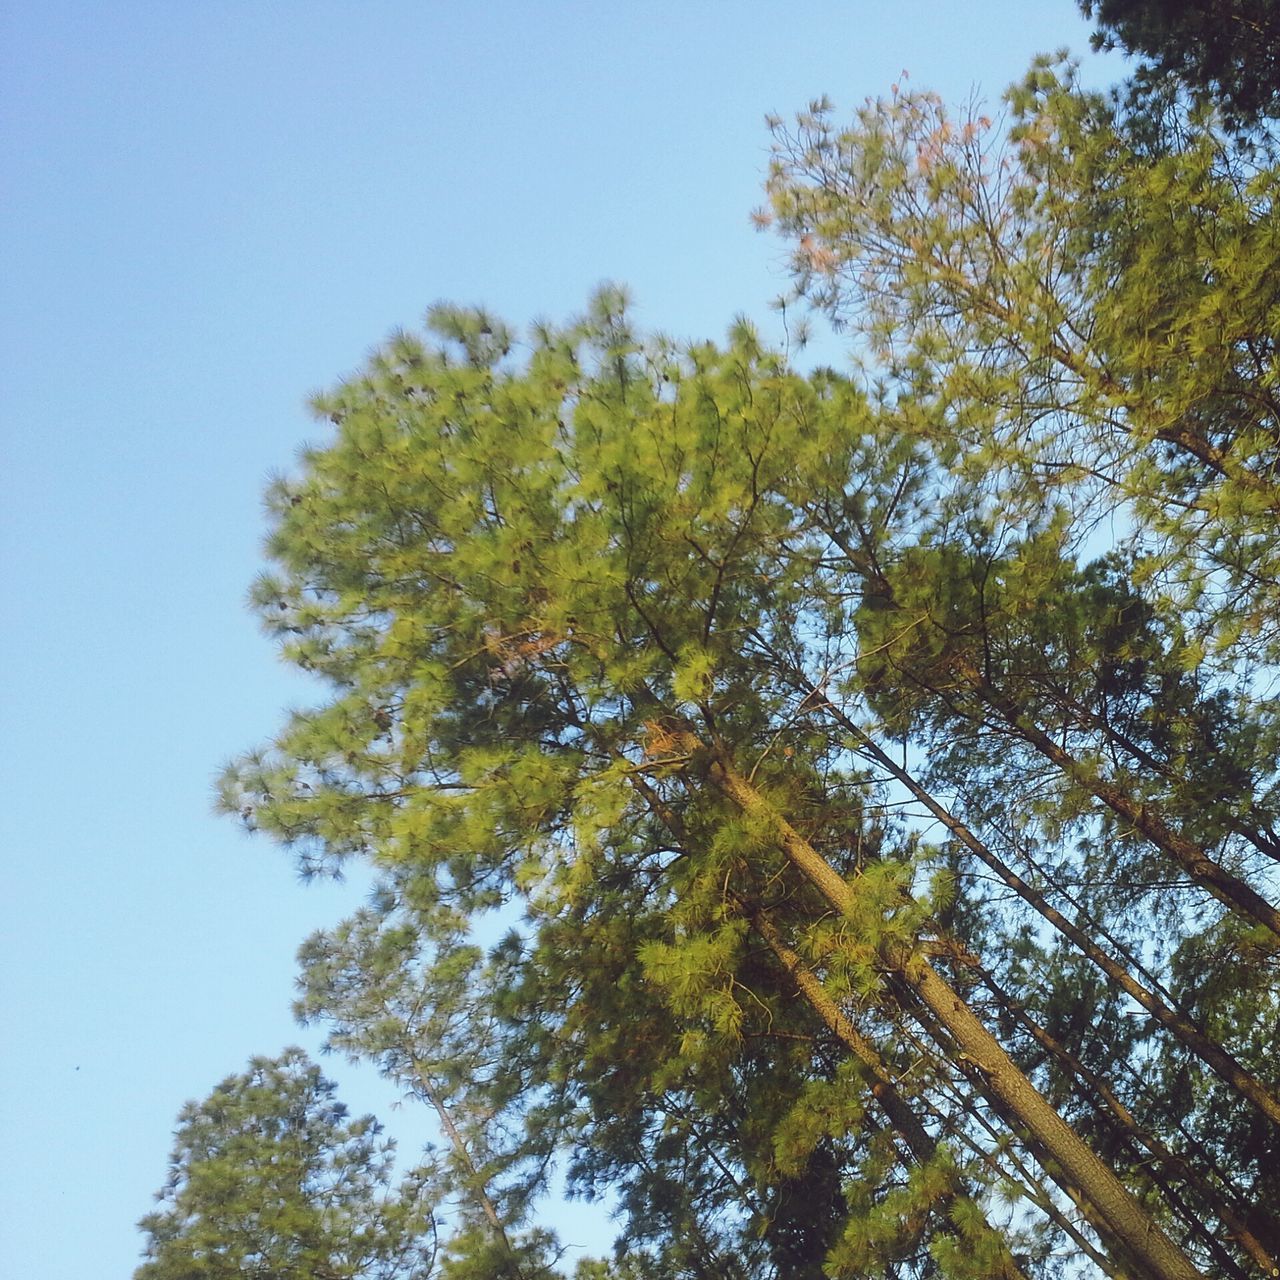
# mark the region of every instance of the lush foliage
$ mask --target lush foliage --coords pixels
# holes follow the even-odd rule
[[[791,246],[796,294],[849,330],[864,373],[799,372],[740,321],[719,346],[636,334],[619,290],[603,289],[581,321],[517,335],[478,310],[435,308],[428,338],[396,334],[356,376],[314,402],[330,438],[270,490],[272,571],[255,586],[254,605],[289,659],[324,681],[329,700],[291,716],[273,743],[227,770],[223,803],[321,874],[367,859],[381,883],[370,908],[304,947],[299,1013],[434,1109],[449,1143],[437,1179],[458,1228],[439,1259],[447,1275],[533,1277],[558,1270],[557,1241],[530,1224],[558,1166],[577,1194],[614,1196],[621,1214],[616,1256],[579,1265],[584,1280],[656,1277],[1273,1275],[1279,1253],[1280,947],[1276,670],[1280,655],[1280,231],[1274,214],[1277,174],[1197,108],[1135,127],[1109,101],[1079,89],[1070,65],[1042,64],[1010,94],[1006,118],[952,117],[934,97],[897,90],[841,126],[823,102],[776,130],[767,211]]]
[[[1030,929],[975,883],[966,924],[985,951],[999,936],[1009,988],[1078,1059],[1051,1067],[1042,1039],[1027,1059],[1082,1080],[1082,1065],[1115,1097],[1105,1109],[1140,1142],[1136,1157],[1146,1167],[1154,1130],[1167,1152],[1205,1158],[1264,1203],[1275,1203],[1276,866],[1276,703],[1280,424],[1276,173],[1198,110],[1131,134],[1108,102],[1078,90],[1071,67],[1038,66],[1012,94],[1003,128],[977,113],[955,119],[929,94],[896,93],[839,129],[821,102],[786,130],[779,121],[770,213],[793,240],[797,291],[852,328],[881,369],[900,429],[942,451],[958,506],[944,534],[873,566],[876,615],[864,614],[862,646],[883,637],[861,674],[880,722],[921,752],[921,779],[963,824],[962,843],[1041,917]],[[1088,1012],[1100,1025],[1061,1037],[1059,1019]],[[1265,1269],[1276,1249],[1273,1223],[1250,1254]],[[1017,883],[977,850],[980,842],[1022,881]],[[1219,1219],[1217,1239],[1250,1234]],[[1132,1000],[1155,1021],[1134,1025]]]
[[[254,1059],[246,1073],[225,1079],[202,1103],[189,1103],[180,1113],[168,1180],[159,1195],[160,1206],[139,1224],[147,1235],[147,1260],[135,1273],[138,1280],[220,1280],[250,1276],[312,1280],[408,1280],[430,1274],[435,1250],[432,1216],[422,1173],[412,1174],[396,1187],[391,1182],[391,1149],[372,1116],[350,1121],[331,1084],[299,1050],[290,1050],[277,1059]]]

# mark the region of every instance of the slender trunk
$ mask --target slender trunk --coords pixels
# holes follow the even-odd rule
[[[871,1082],[870,1092],[916,1161],[926,1165],[936,1154],[938,1145],[900,1092],[892,1075],[873,1044],[862,1035],[826,991],[818,977],[786,943],[767,911],[744,908],[749,920],[812,1009],[864,1067]],[[644,778],[633,774],[631,781],[648,806],[681,844],[687,843],[683,820],[666,805]],[[1007,1280],[1027,1280],[1006,1246],[1001,1248],[997,1274]],[[957,1196],[968,1196],[956,1176],[942,1207],[944,1213]],[[1004,1241],[990,1224],[986,1224],[993,1237]]]
[[[948,1092],[970,1121],[985,1133],[1002,1160],[1012,1166],[1017,1175],[1013,1180],[1024,1196],[1042,1212],[1105,1274],[1116,1280],[1133,1280],[1116,1261],[1102,1252],[1061,1209],[1042,1177],[1038,1176],[1008,1139],[1010,1133],[1022,1136],[1016,1123],[1007,1123],[1003,1133],[956,1087],[955,1082],[942,1075],[938,1082],[944,1092]],[[993,1168],[992,1152],[985,1149],[960,1127],[953,1130],[954,1139],[965,1145],[977,1157]],[[907,1031],[907,1035],[918,1051],[932,1058],[937,1056],[937,1042],[930,1044]],[[937,1108],[930,1108],[941,1123],[946,1123],[945,1118]],[[1069,1199],[1083,1212],[1079,1197],[1073,1194]],[[932,1027],[927,1035],[942,1034]],[[1031,1144],[1026,1143],[1028,1154],[1034,1154]],[[999,1170],[1007,1178],[1007,1170]]]
[[[1129,971],[1095,943],[1085,931],[1060,912],[997,855],[839,709],[827,704],[829,715],[858,742],[858,751],[891,774],[965,847],[1066,938],[1201,1061],[1271,1121],[1280,1125],[1280,1102],[1224,1048],[1204,1033],[1196,1024],[1134,978]],[[819,692],[809,686],[809,696]]]
[[[454,1122],[448,1109],[430,1077],[414,1059],[415,1081],[435,1111],[442,1128],[467,1176],[468,1191],[490,1225],[505,1255],[504,1263],[506,1272],[512,1280],[524,1280],[524,1275],[517,1262],[515,1251],[496,1207],[489,1194],[483,1178],[475,1164],[465,1140]]]
[[[1068,778],[1088,791],[1173,860],[1196,882],[1231,910],[1262,925],[1280,937],[1280,912],[1245,882],[1228,871],[1192,841],[1171,829],[1153,805],[1140,804],[1118,786],[1094,775],[1037,726],[1026,721],[1017,706],[987,682],[981,671],[968,659],[958,655],[952,658],[952,669],[981,701],[994,710],[1021,738],[1060,768]],[[870,577],[887,600],[894,600],[890,585],[831,523],[819,520],[819,524],[858,572]]]
[[[990,1095],[985,1098],[990,1109],[1004,1124],[1008,1132],[1015,1135],[1059,1189],[1094,1228],[1102,1245],[1118,1266],[1131,1273],[1130,1280],[1159,1280],[1160,1274],[1144,1259],[1136,1255],[1116,1233],[1097,1225],[1089,1198],[1084,1190],[1058,1163],[1042,1142],[1029,1130],[1009,1104],[996,1095]],[[965,1053],[927,1007],[912,1008],[920,1025],[936,1045],[943,1047],[959,1074],[963,1076],[971,1088],[980,1093],[984,1090],[984,1077],[969,1055]],[[910,1008],[919,1002],[909,990],[903,992],[904,1006]]]
[[[1058,1167],[1066,1179],[1078,1186],[1086,1199],[1090,1220],[1100,1233],[1115,1238],[1144,1269],[1163,1280],[1192,1280],[1200,1273],[1148,1215],[1105,1163],[1078,1137],[1024,1075],[975,1014],[924,957],[894,946],[882,957],[953,1038],[982,1083],[984,1093],[1007,1108]],[[691,733],[684,733],[681,747],[696,755],[708,755],[708,778],[738,809],[771,825],[787,858],[808,879],[834,909],[845,915],[854,907],[854,890],[831,866],[742,776],[722,752],[710,751]]]
[[[1098,776],[1075,759],[1040,728],[1027,722],[1014,705],[988,683],[969,660],[956,658],[952,666],[984,703],[996,711],[1015,733],[1061,769],[1066,776],[1090,793],[1177,863],[1193,879],[1229,909],[1269,929],[1280,938],[1280,913],[1249,885],[1230,873],[1196,844],[1169,827],[1154,806],[1139,803],[1119,787]]]
[[[857,1029],[823,987],[822,982],[797,953],[787,945],[767,911],[749,912],[749,920],[811,1008],[866,1069],[872,1094],[917,1161],[925,1164],[937,1154],[937,1144],[899,1091],[891,1073],[876,1049]]]
[[[974,1117],[993,1142],[1002,1145],[1001,1156],[1017,1171],[1017,1177],[1012,1179],[1029,1202],[1034,1205],[1072,1242],[1082,1255],[1088,1257],[1101,1272],[1113,1280],[1134,1280],[1133,1276],[1121,1269],[1120,1264],[1102,1251],[1059,1206],[1045,1182],[1008,1143],[1006,1137],[983,1117]],[[971,1149],[976,1148],[975,1154],[986,1155],[979,1146],[971,1143]]]
[[[1055,686],[1049,685],[1049,689],[1056,705],[1103,735],[1108,743],[1119,748],[1140,766],[1172,783],[1186,785],[1188,780],[1112,724],[1103,716],[1089,710]],[[1267,827],[1268,817],[1258,809],[1252,800],[1246,802],[1241,797],[1236,801],[1246,806],[1241,814],[1226,814],[1221,818],[1225,827],[1246,839],[1261,853],[1280,862],[1280,845]]]
[[[937,1144],[899,1090],[891,1074],[874,1046],[864,1038],[827,992],[818,977],[786,943],[766,911],[754,911],[748,918],[815,1013],[864,1066],[870,1078],[872,1095],[881,1106],[895,1131],[902,1137],[913,1157],[923,1166],[937,1154]],[[1009,1280],[1026,1280],[999,1233],[987,1223],[987,1229],[1002,1245],[997,1274]],[[956,1199],[971,1199],[957,1175],[952,1173],[948,1192],[937,1205],[945,1216]]]
[[[1233,1204],[1229,1192],[1219,1189],[1139,1122],[1107,1083],[1037,1022],[979,961],[958,943],[942,943],[943,947],[957,962],[973,970],[999,1003],[1064,1069],[1091,1089],[1117,1128],[1130,1143],[1145,1150],[1155,1160],[1146,1160],[1139,1154],[1137,1158],[1148,1166],[1149,1173],[1195,1234],[1204,1231],[1199,1216],[1182,1203],[1162,1169],[1190,1186],[1221,1222],[1227,1232],[1267,1276],[1277,1274],[1278,1263]],[[1209,1235],[1205,1241],[1214,1252],[1216,1244]]]

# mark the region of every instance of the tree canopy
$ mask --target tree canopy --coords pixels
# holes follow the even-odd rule
[[[616,1256],[579,1264],[582,1278],[1237,1276],[1278,1273],[1280,1057],[1276,668],[1280,655],[1280,294],[1275,171],[1193,107],[1155,138],[1078,84],[1070,63],[1040,62],[1010,94],[1003,121],[900,88],[840,125],[825,101],[775,127],[768,207],[758,218],[788,239],[797,301],[823,310],[850,334],[861,368],[799,370],[740,319],[719,344],[637,333],[622,289],[604,287],[580,319],[518,333],[481,309],[434,307],[424,335],[396,333],[357,374],[313,402],[328,437],[270,489],[272,570],[255,585],[253,605],[289,660],[320,678],[329,695],[226,771],[224,807],[291,849],[310,874],[371,862],[380,888],[366,911],[303,948],[299,1012],[436,1110],[450,1146],[439,1188],[458,1208],[445,1273],[531,1277],[559,1270],[558,1243],[531,1223],[557,1166],[577,1195],[613,1195],[620,1210]]]

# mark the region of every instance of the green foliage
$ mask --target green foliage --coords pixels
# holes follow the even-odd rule
[[[953,118],[934,96],[896,90],[840,128],[823,101],[777,132],[770,215],[792,244],[797,293],[856,330],[876,380],[794,370],[740,321],[721,345],[637,334],[620,290],[605,287],[575,323],[537,326],[525,341],[483,311],[435,307],[424,338],[398,333],[314,409],[333,429],[271,493],[273,572],[253,592],[265,628],[329,693],[224,775],[223,805],[324,873],[360,856],[380,877],[370,907],[304,946],[299,1014],[434,1108],[450,1141],[435,1176],[457,1228],[439,1254],[446,1277],[556,1275],[557,1242],[530,1224],[558,1166],[574,1195],[613,1197],[620,1218],[615,1257],[581,1264],[582,1277],[1049,1277],[1091,1264],[1111,1274],[1239,1276],[1280,1252],[1280,1223],[1248,1199],[1248,1178],[1265,1179],[1280,1082],[1265,1046],[1276,1012],[1277,733],[1274,682],[1280,639],[1275,173],[1194,109],[1155,135],[1078,85],[1071,64],[1041,62],[1009,93],[1007,118]]]
[[[1079,1128],[1122,1164],[1135,1131],[1167,1134],[1175,1183],[1188,1172],[1177,1160],[1213,1102],[1237,1137],[1208,1163],[1244,1192],[1258,1157],[1241,1130],[1260,1121],[1182,1039],[1134,1029],[1133,1010],[1076,949],[1095,936],[1147,990],[1165,991],[1276,1096],[1275,1067],[1253,1056],[1252,1029],[1268,1025],[1276,986],[1269,960],[1234,976],[1249,1009],[1233,1027],[1211,1018],[1219,931],[1243,930],[1261,958],[1275,953],[1276,769],[1277,451],[1274,167],[1221,132],[1210,111],[1190,109],[1159,129],[1078,88],[1071,65],[1043,62],[1009,93],[1006,127],[975,111],[955,120],[932,95],[897,91],[839,128],[827,103],[814,104],[789,131],[777,122],[770,217],[792,242],[796,292],[858,332],[883,370],[891,427],[929,455],[933,513],[887,539],[875,508],[848,514],[840,532],[843,566],[858,636],[858,667],[841,692],[875,714],[867,733],[888,735],[926,761],[914,774],[967,828],[969,841],[943,855],[961,874],[971,849],[1042,916],[1028,918],[972,882],[944,915],[1007,982],[1006,1035],[1027,1038],[1020,1059]],[[1232,1265],[1161,1172],[1155,1183],[1213,1269]],[[1083,928],[1069,947],[1045,934],[1050,909]],[[1179,1085],[1174,1106],[1148,1083],[1153,1063]],[[1090,1078],[1113,1099],[1100,1114],[1084,1101]],[[1252,1217],[1250,1227],[1275,1250],[1276,1223]]]
[[[461,922],[452,912],[438,909],[431,887],[410,877],[381,884],[372,905],[330,932],[314,934],[301,949],[300,997],[294,1008],[301,1022],[327,1026],[326,1048],[372,1062],[409,1097],[434,1109],[448,1147],[436,1159],[435,1188],[441,1202],[450,1202],[451,1231],[441,1253],[441,1274],[457,1280],[473,1275],[524,1280],[551,1274],[558,1246],[552,1234],[524,1229],[543,1151],[539,1144],[504,1142],[494,1117],[526,1088],[521,1074],[527,1064],[504,1043],[490,995],[509,986],[513,941],[503,942],[487,961],[481,949],[465,941]]]
[[[850,617],[812,565],[827,535],[798,523],[794,494],[821,494],[834,512],[864,508],[887,490],[908,520],[922,462],[873,430],[867,402],[835,374],[800,379],[740,327],[726,349],[637,343],[606,295],[578,328],[538,332],[524,367],[466,337],[480,319],[447,312],[464,354],[397,337],[364,378],[317,403],[341,428],[333,448],[311,453],[303,479],[280,485],[273,550],[285,573],[260,592],[264,618],[304,659],[336,689],[328,708],[298,714],[269,751],[247,758],[226,777],[227,807],[298,848],[306,867],[322,868],[367,849],[386,874],[376,907],[305,949],[303,1014],[329,1022],[333,1047],[376,1059],[390,1076],[455,1117],[461,1138],[447,1183],[483,1252],[520,1221],[556,1149],[569,1149],[573,1186],[613,1185],[628,1217],[621,1243],[661,1268],[818,1274],[845,1212],[844,1180],[887,1176],[858,1158],[862,1104],[802,1157],[777,1162],[774,1130],[796,1090],[832,1075],[842,1056],[804,1008],[781,998],[788,985],[749,928],[751,910],[781,910],[833,988],[884,1005],[880,950],[911,945],[929,915],[908,897],[916,866],[913,839],[863,810],[856,796],[876,784],[849,768],[843,744],[814,722],[763,659],[772,650],[800,655],[824,634],[835,644]],[[813,928],[814,905],[794,877],[779,876],[772,820],[735,811],[693,780],[705,763],[682,746],[682,717],[713,719],[754,765],[756,784],[859,883],[856,905],[835,928]],[[522,904],[519,929],[487,958],[468,939],[469,922]],[[829,490],[833,465],[862,477],[844,493]],[[918,1225],[952,1229],[943,1210]]]
[[[306,1280],[407,1280],[431,1273],[436,1250],[427,1171],[414,1171],[396,1186],[392,1184],[391,1143],[380,1138],[380,1127],[371,1116],[351,1121],[334,1088],[300,1050],[290,1049],[277,1059],[255,1058],[246,1073],[226,1078],[203,1102],[186,1104],[179,1117],[168,1179],[158,1197],[161,1206],[142,1219],[147,1259],[135,1273],[136,1280],[291,1276]]]
[[[1099,24],[1093,38],[1095,47],[1120,48],[1145,62],[1133,84],[1138,98],[1163,76],[1172,76],[1198,94],[1216,101],[1230,122],[1246,128],[1260,117],[1280,115],[1280,7],[1271,0],[1238,0],[1226,6],[1206,0],[1079,0],[1082,11]]]

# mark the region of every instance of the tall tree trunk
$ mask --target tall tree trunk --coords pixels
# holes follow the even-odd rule
[[[1146,1164],[1153,1179],[1193,1232],[1203,1231],[1200,1215],[1182,1205],[1169,1180],[1174,1177],[1193,1189],[1205,1205],[1217,1216],[1228,1233],[1267,1276],[1276,1274],[1280,1265],[1246,1220],[1247,1206],[1235,1206],[1230,1188],[1220,1188],[1167,1146],[1158,1136],[1142,1126],[1107,1083],[1045,1029],[1028,1012],[975,957],[958,944],[943,942],[941,947],[959,963],[973,970],[1008,1015],[1022,1026],[1035,1041],[1058,1062],[1063,1069],[1093,1092],[1105,1113],[1135,1151],[1138,1161]],[[1136,1151],[1139,1147],[1155,1160],[1150,1160]]]
[[[1280,1101],[1216,1041],[1210,1038],[1192,1021],[1143,984],[1010,867],[875,742],[853,720],[831,704],[825,703],[828,713],[856,742],[858,752],[876,763],[903,785],[959,842],[1145,1010],[1226,1083],[1259,1110],[1271,1123],[1280,1124]],[[821,692],[806,683],[806,697],[819,697]]]
[[[1027,721],[1017,705],[992,686],[971,660],[958,654],[951,659],[951,669],[976,697],[998,714],[1013,732],[1063,771],[1070,780],[1094,796],[1180,866],[1190,878],[1234,912],[1265,927],[1280,937],[1280,911],[1185,836],[1173,830],[1154,806],[1138,802],[1119,787],[1087,769],[1038,726]],[[853,570],[875,584],[876,592],[896,608],[891,584],[831,521],[818,517],[818,524],[846,558]]]
[[[1079,1138],[1021,1071],[960,996],[923,956],[900,947],[885,947],[882,959],[907,985],[954,1040],[983,1084],[984,1093],[1011,1113],[1069,1181],[1085,1195],[1091,1223],[1103,1236],[1115,1238],[1135,1261],[1160,1280],[1194,1280],[1200,1272],[1145,1211],[1108,1166]],[[706,763],[706,775],[713,785],[742,812],[771,826],[785,855],[838,913],[848,914],[855,905],[855,891],[834,869],[737,770],[724,750],[708,747],[692,732],[678,734],[680,748]]]
[[[767,911],[757,910],[748,914],[752,925],[766,943],[805,1000],[831,1031],[864,1066],[871,1081],[871,1093],[884,1111],[894,1129],[904,1140],[913,1157],[922,1165],[931,1161],[937,1152],[937,1144],[899,1090],[890,1072],[875,1048],[857,1029],[827,992],[818,976],[806,965],[801,956],[788,946]],[[1026,1280],[1008,1248],[1002,1247],[997,1274],[1009,1280]],[[938,1206],[944,1216],[957,1198],[971,1198],[956,1174],[951,1177],[949,1191]],[[998,1232],[987,1223],[987,1231],[1003,1242]]]
[[[416,1084],[432,1107],[459,1163],[465,1171],[468,1194],[479,1208],[488,1222],[503,1255],[503,1273],[511,1280],[525,1280],[524,1274],[518,1263],[516,1253],[497,1208],[490,1195],[482,1174],[475,1164],[466,1141],[454,1122],[451,1114],[430,1074],[415,1055],[411,1055]]]
[[[991,686],[967,659],[955,659],[952,666],[978,697],[1000,715],[1015,733],[1063,771],[1069,779],[1090,793],[1168,856],[1194,880],[1229,909],[1280,936],[1280,912],[1243,880],[1232,874],[1196,844],[1171,828],[1153,805],[1139,803],[1123,789],[1085,767],[1041,729],[1027,721],[1017,707]]]

